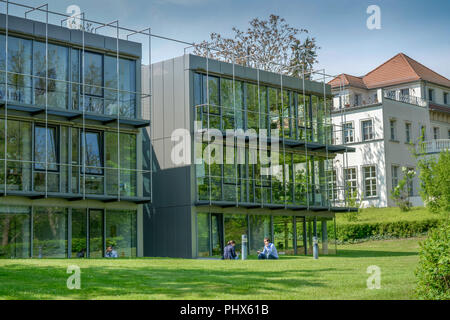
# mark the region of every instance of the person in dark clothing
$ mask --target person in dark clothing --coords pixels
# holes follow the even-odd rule
[[[224,249],[224,259],[227,260],[234,260],[238,257],[235,251],[235,244],[236,244],[234,240],[230,240],[227,245]]]

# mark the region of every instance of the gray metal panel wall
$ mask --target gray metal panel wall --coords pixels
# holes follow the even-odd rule
[[[192,250],[191,209],[192,202],[191,191],[191,177],[192,173],[191,160],[186,153],[186,164],[177,165],[172,162],[171,155],[173,148],[177,142],[172,141],[172,133],[178,129],[185,129],[188,134],[190,130],[190,114],[189,101],[190,95],[185,93],[190,90],[189,79],[185,72],[185,61],[183,57],[152,64],[152,149],[154,153],[153,184],[153,202],[144,215],[144,256],[151,256],[193,258]],[[185,141],[191,141],[190,134],[184,136]],[[147,74],[148,70],[143,70],[142,75]],[[148,65],[142,68],[149,69]],[[143,83],[149,80],[143,79]],[[188,143],[186,147],[190,148]]]
[[[207,70],[212,73],[224,75],[229,77],[233,77],[233,65],[229,63],[208,59],[193,55],[189,55],[189,69],[194,70],[201,70],[205,71]],[[257,69],[235,65],[234,70],[234,74],[236,78],[245,79],[251,81],[257,81]],[[280,74],[264,71],[259,71],[259,81],[274,86],[281,86],[281,78]],[[303,90],[303,83],[301,79],[289,76],[283,76],[283,88],[301,91]],[[313,81],[305,80],[305,91],[309,93],[314,93],[323,95],[323,83]],[[327,84],[325,87],[325,91],[327,95],[331,96],[331,87]]]

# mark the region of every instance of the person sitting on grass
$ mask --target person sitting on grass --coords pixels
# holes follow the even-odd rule
[[[105,257],[108,258],[118,258],[118,255],[116,250],[114,250],[112,246],[108,246],[106,250]]]
[[[224,259],[227,260],[234,260],[238,259],[238,256],[235,251],[235,247],[236,243],[234,240],[230,240],[227,245],[224,249]]]
[[[261,251],[257,251],[258,255],[258,259],[278,259],[278,254],[276,249],[273,243],[270,243],[270,239],[267,237],[265,237],[264,240],[264,248],[262,252]]]

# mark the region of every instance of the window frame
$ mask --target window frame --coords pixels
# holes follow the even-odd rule
[[[398,141],[397,136],[397,120],[395,118],[391,118],[389,121],[390,127],[390,140],[393,141]]]
[[[413,140],[411,135],[412,131],[412,123],[407,121],[405,121],[405,143],[411,143],[412,141]]]
[[[49,125],[45,126],[45,124],[39,123],[34,123],[33,128],[33,133],[32,131],[33,137],[33,171],[38,172],[50,172],[59,173],[60,164],[60,131],[59,133],[60,126],[56,125]],[[43,165],[44,166],[43,170],[42,168],[37,168],[36,165],[36,129],[38,128],[47,129],[54,129],[55,131],[55,145],[56,165],[56,169],[51,169],[47,168],[49,167],[48,163]]]
[[[361,132],[361,139],[363,142],[368,141],[374,140],[375,138],[374,127],[374,123],[372,118],[367,118],[369,119],[362,119],[360,120]],[[371,130],[370,135],[371,136],[366,139],[365,140],[364,129],[364,123],[368,123],[369,121],[371,125],[370,126]]]
[[[434,100],[434,89],[428,88],[428,101],[433,102]]]
[[[399,171],[400,165],[396,164],[391,164],[391,187],[393,191],[398,185],[399,181]],[[396,174],[395,178],[396,182],[394,185],[394,168],[396,168]]]
[[[354,143],[355,141],[355,130],[354,121],[349,121],[345,123],[344,122],[343,139],[343,143],[345,144],[350,143]],[[352,138],[351,141],[346,142],[346,133],[347,131],[351,133],[351,134],[348,136]],[[346,127],[349,123],[351,126],[351,128],[347,130],[347,127]]]
[[[82,174],[96,176],[104,176],[105,174],[105,154],[104,149],[105,145],[104,136],[104,132],[99,130],[89,129],[87,130],[80,130],[79,133],[80,140],[79,143],[79,153],[80,173]],[[100,137],[99,141],[100,143],[99,147],[101,166],[96,168],[101,169],[101,173],[96,173],[88,172],[86,169],[86,173],[84,170],[85,166],[83,153],[86,151],[83,143],[85,143],[83,140],[83,134],[85,139],[87,133],[94,133],[99,135]]]
[[[350,182],[350,189],[352,193],[354,192],[355,190],[358,194],[359,188],[358,175],[358,170],[357,166],[352,166],[354,167],[350,167],[344,168],[343,173],[344,183]],[[354,170],[354,172],[355,176],[354,179],[347,179],[347,172],[350,170]],[[355,186],[352,186],[352,184],[354,181]],[[354,188],[354,191],[353,190]]]
[[[377,198],[378,196],[378,187],[377,170],[377,166],[374,164],[370,164],[362,166],[362,173],[364,192],[364,198]],[[374,177],[366,177],[365,170],[365,169],[369,168],[374,168]],[[371,191],[371,195],[367,195],[367,191],[368,191],[366,183],[368,180],[370,184]],[[375,194],[372,194],[373,192],[373,185],[375,187]],[[371,184],[370,181],[374,181],[374,185]]]
[[[433,127],[433,136],[434,140],[436,140],[440,139],[440,128],[438,127]]]

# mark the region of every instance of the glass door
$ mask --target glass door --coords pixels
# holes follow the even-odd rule
[[[104,236],[103,238],[104,230],[104,222],[103,217],[104,213],[103,210],[89,210],[89,258],[103,258],[105,249],[104,246]]]

